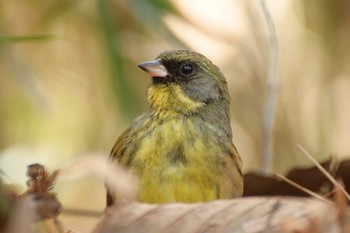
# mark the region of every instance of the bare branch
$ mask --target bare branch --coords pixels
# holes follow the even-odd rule
[[[311,154],[310,154],[303,148],[299,145],[297,145],[297,148],[306,155],[307,158],[321,171],[331,182],[334,186],[339,188],[345,195],[350,202],[350,196],[341,184],[334,178],[315,160]]]
[[[273,158],[272,149],[272,134],[275,116],[276,108],[277,97],[278,75],[277,67],[278,63],[278,54],[279,52],[277,36],[273,20],[268,9],[264,0],[261,0],[261,4],[262,8],[266,21],[270,37],[270,46],[268,59],[267,78],[267,96],[265,101],[263,121],[262,123],[263,149],[263,155],[262,168],[264,173],[270,173],[272,169],[272,162]]]
[[[278,173],[275,173],[276,176],[281,179],[287,183],[300,190],[308,194],[313,197],[322,201],[324,201],[330,204],[333,203],[323,197],[312,191],[298,184],[284,176]]]

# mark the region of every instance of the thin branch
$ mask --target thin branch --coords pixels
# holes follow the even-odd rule
[[[89,217],[100,218],[103,214],[103,212],[99,211],[88,210],[80,209],[74,209],[64,208],[61,214],[72,215],[83,217]]]
[[[309,160],[323,173],[335,187],[340,187],[338,188],[342,191],[349,201],[350,201],[350,196],[341,184],[339,184],[339,182],[334,179],[336,178],[334,178],[315,160],[311,154],[310,154],[303,148],[299,145],[297,145],[297,147],[300,151],[304,153]]]
[[[275,173],[276,176],[287,183],[296,188],[308,194],[313,197],[322,201],[324,201],[330,204],[332,204],[333,203],[323,197],[312,191],[298,184],[284,176],[278,173]]]
[[[272,169],[273,154],[272,153],[272,134],[275,117],[277,97],[278,75],[277,67],[278,65],[278,56],[279,50],[277,36],[276,31],[273,20],[264,0],[261,0],[261,4],[262,8],[266,21],[270,37],[270,44],[268,60],[267,77],[267,94],[265,102],[263,120],[262,124],[263,155],[262,168],[264,173],[270,173]]]

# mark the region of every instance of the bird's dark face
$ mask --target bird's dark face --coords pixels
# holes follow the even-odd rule
[[[168,110],[178,112],[189,115],[197,112],[206,105],[213,104],[217,101],[223,100],[228,102],[229,100],[226,81],[222,73],[209,59],[198,53],[188,50],[174,50],[161,53],[155,60],[137,65],[153,77],[153,83],[148,92],[148,100],[153,110],[160,112]]]

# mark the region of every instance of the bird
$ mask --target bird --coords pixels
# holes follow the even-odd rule
[[[164,203],[181,202],[185,203],[206,202],[218,199],[230,199],[242,196],[243,190],[242,165],[241,157],[232,141],[232,132],[230,124],[230,98],[226,80],[219,68],[203,55],[195,51],[184,49],[164,51],[154,60],[138,64],[138,67],[145,71],[152,78],[152,82],[147,92],[147,100],[150,110],[136,118],[128,129],[121,134],[111,150],[110,161],[123,166],[139,179],[139,188],[138,201],[146,203]],[[107,190],[107,207],[118,201],[114,193]]]

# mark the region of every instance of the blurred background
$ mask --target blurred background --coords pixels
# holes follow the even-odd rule
[[[66,166],[75,160],[90,156],[106,159],[115,140],[129,125],[136,116],[147,110],[144,96],[151,80],[135,64],[153,59],[161,52],[168,49],[189,48],[206,55],[222,70],[228,81],[232,105],[231,111],[234,142],[242,157],[244,164],[244,171],[261,170],[263,141],[262,122],[266,97],[268,93],[266,78],[269,48],[269,36],[265,18],[259,1],[248,0],[179,0],[175,1],[149,0],[83,0],[1,0],[0,5],[0,167],[3,181],[15,185],[19,190],[25,187],[25,170],[27,165],[38,161],[53,170]],[[298,143],[320,161],[327,159],[332,155],[342,158],[350,154],[349,134],[350,130],[350,43],[350,2],[343,0],[292,0],[278,1],[268,0],[267,4],[271,12],[276,27],[279,43],[278,89],[277,106],[272,138],[273,144],[273,171],[284,172],[294,166],[306,166],[311,164],[296,147]],[[103,181],[90,175],[58,180],[55,189],[64,207],[103,210],[105,202]],[[94,225],[96,219],[84,223],[87,230]],[[66,218],[73,224],[79,225],[80,219]]]

